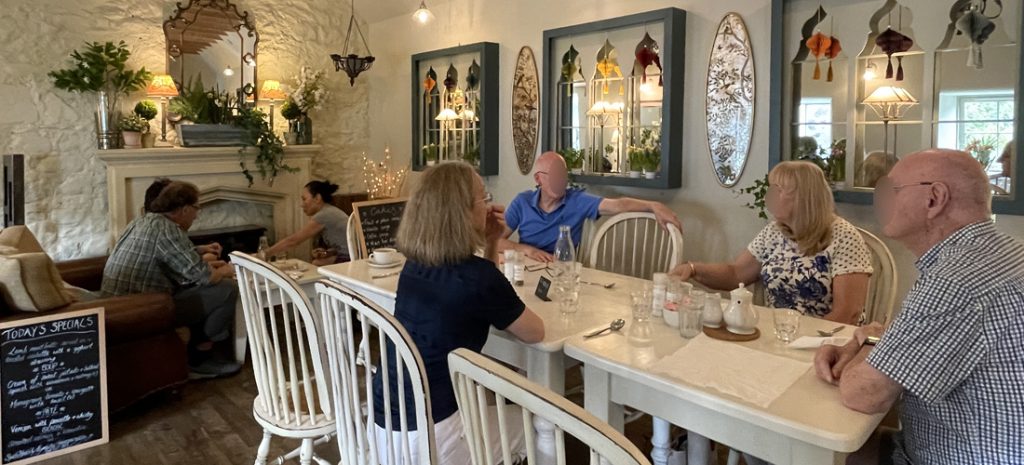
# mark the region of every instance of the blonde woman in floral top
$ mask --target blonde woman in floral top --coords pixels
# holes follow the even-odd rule
[[[783,162],[769,172],[769,186],[766,198],[766,208],[775,220],[767,225],[732,263],[706,263],[686,262],[671,272],[683,279],[692,279],[712,289],[728,290],[760,280],[766,289],[766,304],[771,307],[796,309],[805,314],[843,323],[856,324],[861,320],[870,276],[873,271],[870,254],[862,237],[854,226],[834,213],[835,208],[831,190],[821,169],[808,162]]]

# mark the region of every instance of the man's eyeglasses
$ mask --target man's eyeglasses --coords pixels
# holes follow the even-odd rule
[[[564,174],[556,175],[549,172],[543,171],[538,171],[537,174],[541,174],[546,175],[554,179],[563,180],[567,180],[568,178],[568,174]]]
[[[880,195],[892,197],[896,195],[901,190],[909,187],[924,186],[929,186],[935,184],[937,181],[926,181],[910,183],[899,185],[891,185],[891,183],[881,180],[875,187],[875,193]]]

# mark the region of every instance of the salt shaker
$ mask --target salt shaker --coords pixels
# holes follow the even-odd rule
[[[523,286],[525,281],[525,261],[522,253],[516,250],[515,254],[515,258],[513,268],[513,284],[516,286]]]
[[[503,271],[504,275],[509,282],[514,284],[514,276],[516,257],[516,251],[512,249],[504,250],[504,258]]]

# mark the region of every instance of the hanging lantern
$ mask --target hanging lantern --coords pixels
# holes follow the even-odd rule
[[[450,92],[454,90],[457,86],[458,78],[458,71],[451,63],[446,73],[446,77],[443,82],[445,89]]]
[[[900,53],[908,51],[913,45],[914,41],[909,37],[896,31],[890,27],[876,38],[875,43],[888,56],[888,62],[886,72],[886,79],[890,79],[894,77],[892,59],[892,55],[896,53]],[[903,80],[902,56],[897,56],[898,65],[898,69],[895,74],[895,78],[898,82]]]
[[[370,69],[375,59],[370,50],[361,29],[356,21],[354,9],[354,0],[352,2],[352,13],[347,32],[342,55],[336,54],[330,55],[335,65],[337,71],[345,71],[350,80],[350,85],[354,87],[354,79],[361,73]],[[349,49],[353,28],[356,30],[363,45],[367,52],[367,56],[360,56]]]
[[[606,39],[605,43],[598,52],[595,74],[595,78],[610,79],[614,76],[619,78],[623,77],[617,58],[617,52],[614,46]],[[606,80],[602,86],[602,93],[606,95],[610,89]],[[620,81],[619,90],[619,95],[623,95],[624,91]]]
[[[646,73],[646,69],[653,64],[659,69],[659,78],[658,85],[663,87],[663,80],[661,75],[662,71],[662,67],[659,55],[660,51],[658,43],[645,31],[645,36],[638,44],[635,50],[636,66],[634,66],[634,76],[638,67],[641,71],[642,79],[642,83],[646,83],[647,78]]]
[[[423,82],[424,87],[425,91],[425,95],[429,95],[437,85],[436,76],[436,72],[430,67]]]
[[[480,66],[475,59],[474,59],[470,65],[466,79],[466,85],[467,83],[466,91],[472,91],[477,89],[480,80],[479,76],[480,72]]]
[[[831,43],[826,54],[829,60],[829,65],[827,73],[827,82],[832,82],[834,77],[833,70],[833,61],[839,54],[842,50],[840,42],[835,36],[830,36]]]
[[[582,68],[581,59],[577,51],[572,44],[562,57],[562,65],[559,83],[564,83],[568,84],[575,81],[575,76],[578,72],[581,80],[586,80],[582,73]],[[566,85],[567,97],[571,97],[572,93],[572,85]]]
[[[815,66],[812,79],[815,80],[819,80],[821,74],[819,61],[821,57],[827,54],[831,46],[832,39],[819,31],[812,35],[805,43],[805,44],[810,52],[815,58]]]
[[[955,23],[958,35],[963,33],[969,39],[971,43],[967,66],[979,69],[983,68],[981,46],[994,31],[996,26],[991,20],[982,13],[978,11],[976,6],[973,6],[958,18]]]

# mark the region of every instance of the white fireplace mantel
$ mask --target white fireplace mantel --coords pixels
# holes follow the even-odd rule
[[[292,173],[281,171],[272,183],[261,179],[254,161],[255,149],[247,149],[246,163],[255,180],[251,187],[241,171],[239,147],[165,148],[106,150],[96,151],[96,156],[106,164],[109,214],[109,228],[113,244],[129,222],[141,212],[146,188],[157,178],[163,177],[191,182],[200,189],[200,203],[225,199],[266,203],[273,207],[275,236],[280,239],[299,229],[305,221],[300,205],[302,187],[311,179],[311,160],[322,150],[318,144],[285,147],[285,163],[299,171]],[[292,251],[298,256],[309,256],[309,243],[301,245],[301,250]]]

